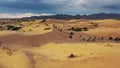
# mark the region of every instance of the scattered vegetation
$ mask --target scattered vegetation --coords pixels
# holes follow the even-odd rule
[[[4,51],[5,51],[6,54],[10,56],[14,53],[15,50],[11,49],[11,48],[1,42],[0,43],[0,48]]]
[[[72,32],[70,32],[69,35],[70,35],[69,38],[73,38],[74,33]]]
[[[78,32],[82,33],[84,31],[89,31],[89,29],[93,29],[99,26],[99,23],[93,22],[90,23],[90,25],[80,26],[74,26],[70,25],[70,27],[69,26],[65,26],[62,24],[61,23],[59,27],[59,24],[54,24],[50,22],[49,22],[45,19],[39,20],[42,21],[37,23],[40,23],[36,25],[37,28],[40,24],[41,22],[42,25],[46,25],[46,29],[45,27],[44,30],[48,30],[52,29],[51,27],[52,25],[53,28],[54,29],[61,32],[62,33],[66,33],[69,38],[74,38],[72,37],[77,38],[77,37],[81,40],[79,41],[92,42],[99,41],[97,42],[102,41],[102,42],[105,41],[110,41],[119,42],[120,41],[120,37],[115,37],[117,38],[113,37],[104,37],[100,36],[102,37],[98,36],[81,35],[79,36],[76,35],[80,33]],[[33,23],[31,24],[31,20],[33,22],[34,21],[38,22],[37,21],[36,19],[16,19],[14,20],[6,20],[8,21],[5,20],[1,21],[0,24],[0,28],[1,32],[3,30],[10,30],[13,31],[11,30],[16,31],[20,29],[21,29],[21,28],[26,26],[29,27],[29,25],[34,25]],[[31,28],[26,31],[26,32],[29,31],[35,31]],[[69,28],[69,29],[64,28],[66,29],[62,28],[65,27]],[[27,24],[27,22],[30,22],[30,23]],[[23,24],[25,22],[25,25]],[[63,25],[62,27],[60,26]],[[20,22],[24,22],[22,23]],[[25,33],[25,30],[24,31]]]

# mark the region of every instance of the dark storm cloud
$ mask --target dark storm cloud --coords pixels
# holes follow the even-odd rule
[[[12,12],[19,13],[29,12],[34,13],[50,13],[54,14],[59,13],[76,14],[85,13],[87,14],[92,13],[98,13],[102,12],[119,13],[120,11],[120,0],[2,0],[0,3],[0,13],[8,12],[8,13]]]
[[[107,6],[103,6],[103,8],[114,10],[120,10],[120,6],[119,8],[120,5],[105,5]]]
[[[35,0],[31,0],[21,1],[23,0],[19,1],[20,0],[16,1],[18,0],[14,1],[6,1],[0,2],[0,6],[1,6],[5,8],[17,9],[30,10],[50,10],[51,8],[54,9],[55,7],[55,5],[51,5],[43,3],[40,1]]]

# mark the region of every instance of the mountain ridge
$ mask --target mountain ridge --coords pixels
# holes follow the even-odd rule
[[[114,13],[100,13],[98,14],[84,15],[82,15],[78,14],[80,15],[75,15],[63,14],[59,14],[48,16],[32,16],[27,18],[34,19],[120,19],[120,14]]]

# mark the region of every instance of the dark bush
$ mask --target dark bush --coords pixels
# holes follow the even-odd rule
[[[76,57],[73,53],[69,55],[68,58],[72,58]]]
[[[1,25],[0,28],[3,28]]]
[[[95,40],[97,39],[93,39],[93,42],[97,41]]]
[[[62,29],[60,29],[60,32],[62,32]]]
[[[77,28],[73,27],[68,29],[68,30],[77,31],[82,31],[82,28],[78,28],[77,26]]]
[[[81,39],[84,41],[85,41],[85,38]]]
[[[88,29],[89,28],[85,27],[81,29],[83,29],[83,31],[88,31]]]
[[[45,18],[44,21],[43,19],[40,23],[46,22]]]
[[[117,42],[120,42],[120,38],[118,37],[117,36],[114,40]]]
[[[7,24],[6,23],[6,22],[2,22],[1,25]]]
[[[0,46],[2,46],[2,42],[0,40]]]
[[[109,37],[109,40],[113,40],[113,37]]]
[[[74,33],[72,32],[70,32],[70,35],[74,35]]]
[[[76,28],[72,27],[71,29],[74,30]]]
[[[74,31],[82,31],[82,29],[80,28],[75,28]]]
[[[52,28],[44,28],[44,30],[48,30]]]
[[[70,34],[69,38],[73,38]]]
[[[7,30],[18,30],[22,27],[11,26],[7,26]]]
[[[31,31],[32,31],[32,29],[28,30]]]
[[[104,40],[104,37],[101,37],[101,40]]]

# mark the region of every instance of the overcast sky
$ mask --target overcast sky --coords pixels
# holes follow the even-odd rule
[[[49,14],[47,15],[56,14],[87,14],[102,13],[120,13],[120,0],[1,0],[0,3],[0,18],[4,18],[3,17],[5,18],[10,17],[8,18],[15,17],[17,18],[27,16],[32,16],[37,15],[35,16],[41,15],[45,15]]]

